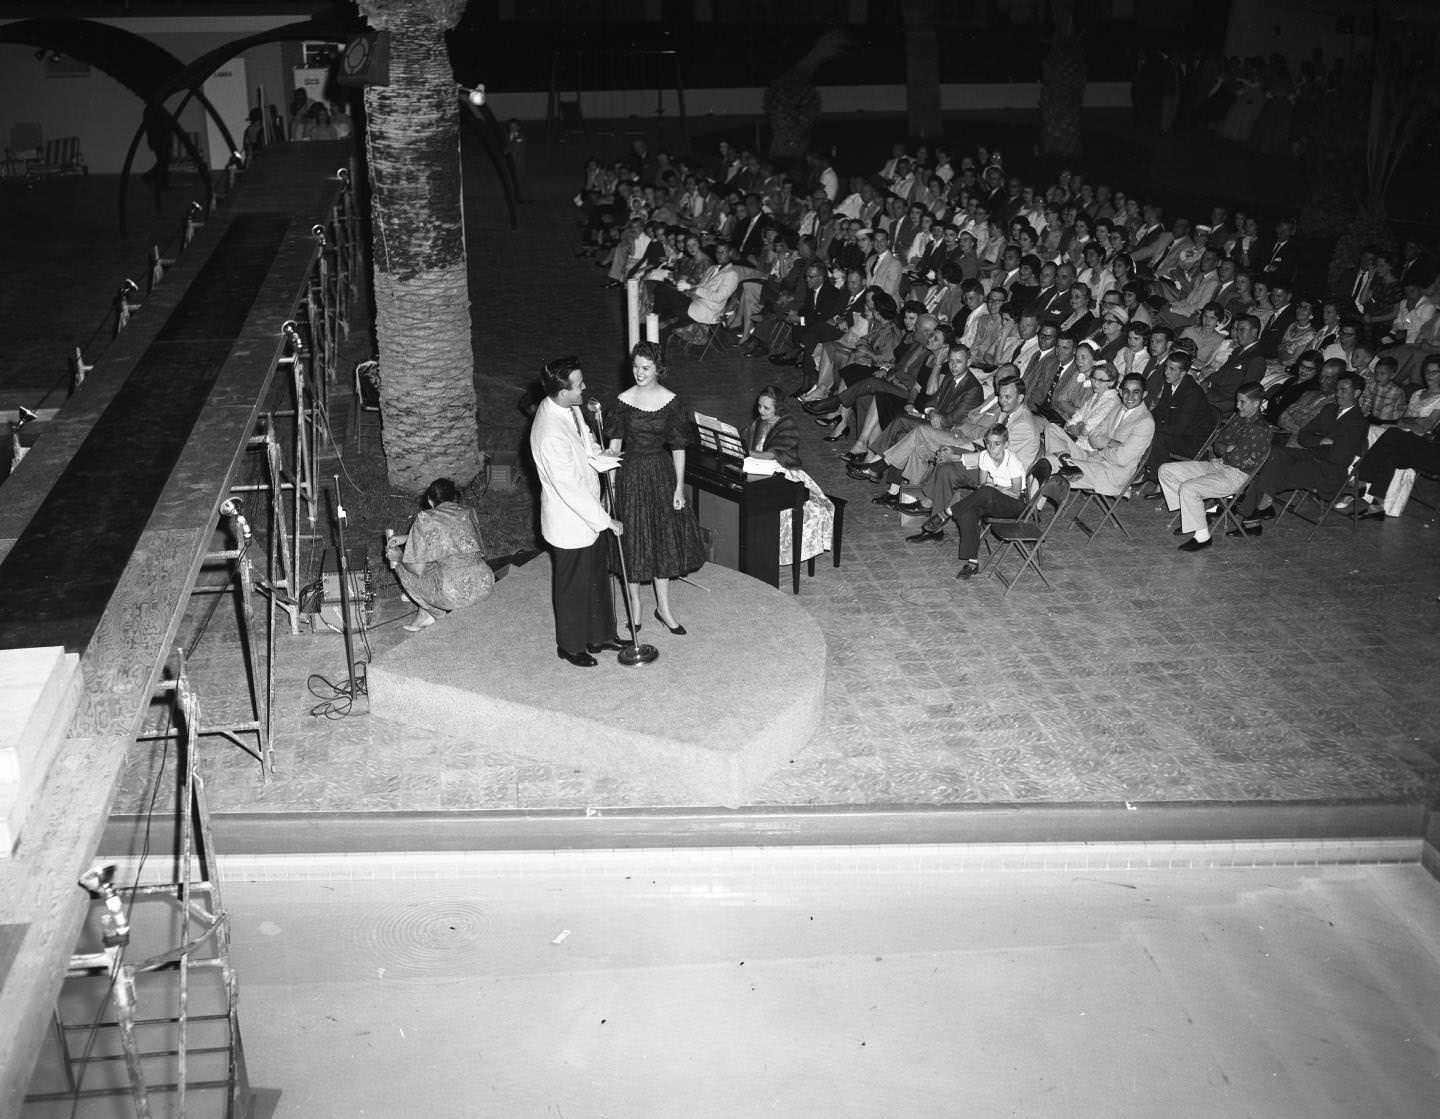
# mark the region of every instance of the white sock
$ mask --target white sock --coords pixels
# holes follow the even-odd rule
[[[1211,533],[1207,528],[1199,530],[1195,533],[1193,538],[1196,543],[1204,543],[1211,539]]]

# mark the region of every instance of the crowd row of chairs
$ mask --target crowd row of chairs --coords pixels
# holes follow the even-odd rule
[[[992,574],[1005,586],[1005,595],[1030,570],[1048,587],[1052,587],[1042,565],[1042,549],[1063,523],[1092,539],[1109,523],[1127,537],[1131,535],[1118,515],[1125,496],[1073,488],[1066,477],[1050,473],[1048,461],[1042,458],[1030,472],[1029,500],[1019,517],[987,521],[984,541],[989,553],[979,574]],[[1356,477],[1359,456],[1352,461],[1344,481],[1333,494],[1311,487],[1300,487],[1281,493],[1272,525],[1279,526],[1288,516],[1312,525],[1312,532],[1324,527],[1331,516],[1344,516],[1354,529],[1359,523],[1362,505],[1357,496],[1342,513],[1336,507],[1345,495],[1356,495],[1361,484]],[[1207,509],[1213,539],[1247,539],[1236,506],[1264,464],[1263,459],[1232,492],[1212,500]],[[1100,522],[1092,527],[1083,519],[1093,505],[1101,512]],[[1194,458],[1204,460],[1218,431],[1217,427]],[[1021,563],[1011,574],[1004,571],[1004,562],[1013,554]],[[1173,530],[1180,522],[1180,512],[1175,512],[1166,525]],[[1417,503],[1433,511],[1435,507],[1417,498]]]

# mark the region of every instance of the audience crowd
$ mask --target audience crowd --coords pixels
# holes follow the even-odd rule
[[[882,163],[841,176],[829,155],[811,154],[799,178],[724,141],[710,160],[682,160],[636,140],[626,158],[608,166],[592,158],[577,196],[582,256],[592,257],[614,287],[636,279],[646,307],[659,315],[665,342],[734,343],[745,356],[798,370],[791,394],[826,430],[826,441],[846,440],[847,474],[883,487],[875,502],[926,517],[910,541],[940,539],[950,518],[960,527],[965,578],[973,568],[976,518],[1016,516],[1052,473],[1109,504],[1129,496],[1161,497],[1180,517],[1187,552],[1209,547],[1214,500],[1235,498],[1243,521],[1230,534],[1260,535],[1280,495],[1307,493],[1378,518],[1404,501],[1392,492],[1407,469],[1439,470],[1440,342],[1435,263],[1422,244],[1369,248],[1333,291],[1307,291],[1295,224],[1215,204],[1204,214],[1169,213],[1162,201],[1071,169],[1042,184],[1009,172],[1001,151],[898,143]]]

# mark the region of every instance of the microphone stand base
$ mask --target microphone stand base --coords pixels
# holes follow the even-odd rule
[[[617,656],[619,664],[631,667],[651,663],[658,659],[659,653],[654,646],[647,644],[635,644],[622,649]]]

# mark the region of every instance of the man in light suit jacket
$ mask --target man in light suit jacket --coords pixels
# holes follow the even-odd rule
[[[877,230],[874,235],[875,254],[868,263],[867,272],[867,284],[878,287],[900,303],[899,289],[902,270],[900,261],[890,249],[890,235],[884,230]]]
[[[540,379],[546,396],[537,409],[530,436],[530,445],[541,483],[541,532],[552,553],[552,594],[558,657],[583,668],[597,665],[594,653],[624,647],[615,633],[615,616],[608,564],[608,531],[621,536],[622,525],[611,517],[601,503],[599,473],[616,468],[620,457],[605,454],[584,422],[581,407],[585,385],[577,358],[565,357],[546,363]]]
[[[1123,494],[1142,466],[1154,437],[1155,421],[1144,403],[1145,381],[1139,374],[1129,374],[1122,383],[1120,393],[1121,406],[1114,414],[1108,440],[1094,450],[1086,449],[1086,445],[1072,444],[1074,449],[1067,452],[1063,472],[1072,477],[1072,484],[1077,488],[1112,496]],[[1088,439],[1087,444],[1093,447],[1098,440]]]

